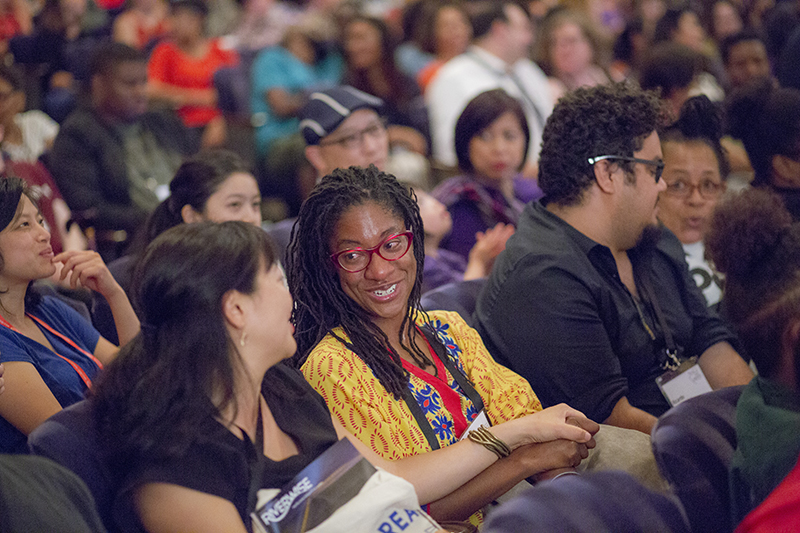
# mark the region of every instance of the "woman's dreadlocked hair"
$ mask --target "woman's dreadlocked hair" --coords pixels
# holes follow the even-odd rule
[[[402,366],[400,356],[392,347],[387,336],[372,321],[368,313],[343,292],[336,267],[331,260],[330,242],[342,214],[349,208],[374,202],[403,220],[407,228],[413,232],[413,252],[417,266],[416,278],[408,302],[410,313],[405,316],[398,335],[402,345],[421,366],[433,365],[431,359],[417,347],[415,321],[417,313],[421,312],[420,301],[424,255],[424,230],[414,194],[392,177],[372,165],[367,169],[356,167],[337,169],[318,184],[304,203],[292,231],[287,257],[287,279],[295,304],[293,318],[298,349],[296,360],[298,365],[302,364],[316,345],[329,333],[356,353],[370,368],[385,388],[399,400],[408,384],[408,375]],[[332,331],[340,325],[350,339],[349,343]]]

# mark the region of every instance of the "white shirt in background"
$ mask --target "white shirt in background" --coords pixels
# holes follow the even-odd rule
[[[551,113],[554,103],[548,79],[538,66],[528,59],[522,59],[510,66],[498,57],[479,47],[473,45],[464,53],[447,62],[439,71],[430,83],[425,93],[425,99],[430,117],[434,159],[441,164],[452,167],[457,165],[454,143],[454,131],[457,120],[468,103],[477,95],[488,90],[500,88],[520,100],[525,110],[531,135],[531,140],[527,160],[529,164],[536,164],[541,144],[544,122]]]
[[[695,282],[701,290],[709,307],[718,303],[722,296],[721,280],[721,275],[714,270],[705,258],[704,251],[704,243],[701,241],[691,244],[683,244],[687,264],[690,272]]]
[[[2,142],[2,150],[14,161],[25,161],[35,163],[38,159],[51,145],[59,129],[59,125],[44,112],[37,110],[32,110],[15,115],[14,120],[22,132],[22,144],[11,144],[7,141]]]

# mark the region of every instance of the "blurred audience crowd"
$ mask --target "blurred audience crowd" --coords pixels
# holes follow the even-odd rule
[[[570,301],[566,289],[522,313],[506,301],[490,301],[520,273],[513,243],[542,238],[551,216],[566,221],[568,235],[593,236],[602,219],[611,227],[630,211],[603,208],[585,226],[571,218],[606,181],[578,182],[574,195],[559,198],[558,172],[570,174],[565,154],[585,140],[569,138],[570,132],[605,127],[619,117],[579,115],[556,131],[550,116],[579,103],[587,88],[608,87],[615,106],[626,97],[625,86],[646,89],[658,109],[631,154],[590,154],[588,163],[597,176],[613,175],[617,159],[653,166],[658,217],[675,264],[689,266],[675,291],[658,281],[655,292],[665,291],[670,323],[690,317],[687,336],[715,327],[698,356],[722,345],[727,368],[735,364],[738,379],[709,379],[713,387],[747,383],[751,357],[762,374],[753,384],[769,387],[778,371],[747,342],[744,314],[726,313],[726,274],[736,288],[760,287],[779,300],[795,288],[763,287],[731,266],[730,249],[741,245],[734,230],[711,238],[712,254],[705,249],[719,205],[744,190],[763,189],[773,196],[754,200],[780,211],[775,240],[800,219],[800,1],[785,0],[0,0],[0,166],[5,176],[23,179],[4,224],[36,216],[28,195],[36,197],[59,269],[17,277],[17,303],[24,316],[28,283],[49,278],[55,292],[86,304],[95,329],[81,330],[89,350],[97,343],[101,362],[139,330],[130,302],[135,267],[150,243],[173,227],[198,222],[240,220],[269,231],[278,246],[267,268],[303,251],[300,243],[288,248],[293,221],[316,222],[305,202],[336,169],[356,166],[395,176],[405,187],[381,184],[403,198],[393,212],[416,213],[422,224],[396,228],[378,248],[354,250],[366,255],[366,270],[375,253],[388,262],[399,260],[424,234],[424,283],[414,289],[412,299],[448,283],[487,278],[495,293],[478,303],[476,345],[532,384],[545,407],[564,401],[598,421],[647,433],[670,405],[652,383],[655,374],[642,374],[650,409],[598,390],[595,374],[583,381],[559,369],[544,373],[559,353],[608,352],[608,375],[618,378],[620,346],[587,344],[585,330],[567,331],[565,314],[545,315]],[[631,261],[610,314],[638,311],[643,346],[655,339],[639,306],[637,259]],[[791,435],[782,467],[735,510],[737,521],[767,497],[795,464],[798,439]],[[60,407],[52,403],[23,431],[10,419],[0,418],[14,445],[0,452],[23,452],[27,433]],[[775,395],[785,399],[795,425],[800,397],[794,374]],[[623,344],[631,339],[624,324],[609,325],[603,311],[593,327]],[[798,320],[788,321],[785,331],[775,331],[797,360]],[[334,306],[348,299],[347,249],[336,251],[344,293]],[[735,472],[752,485],[753,456],[739,454]],[[390,347],[389,337],[373,324],[365,345]],[[338,324],[332,324],[306,347],[336,337]],[[83,379],[70,392],[73,404],[92,383]],[[517,306],[534,279],[526,276],[517,288]],[[4,281],[6,249],[0,229],[0,278]],[[395,237],[403,250],[396,258],[383,255]],[[288,269],[294,297],[306,289]],[[349,231],[346,210],[330,220]],[[409,310],[405,308],[398,347],[404,342]],[[743,201],[740,211],[762,216],[762,212]],[[370,311],[359,310],[345,316],[363,321]],[[543,408],[531,390],[530,412]],[[538,360],[526,356],[532,345],[541,347]],[[390,300],[395,285],[375,290]],[[542,294],[554,286],[552,278],[544,278]],[[729,206],[727,221],[743,217]],[[637,247],[641,231],[622,254]],[[536,317],[539,328],[521,332]],[[531,222],[530,204],[542,219]],[[100,273],[85,275],[84,262]],[[38,348],[55,352],[46,339]],[[744,244],[756,249],[757,235]],[[64,309],[48,300],[56,315]],[[796,373],[799,363],[783,362]]]
[[[486,160],[488,165],[508,165],[520,179],[536,179],[542,128],[558,98],[573,89],[629,79],[661,93],[676,121],[685,100],[701,93],[728,110],[720,125],[734,187],[744,186],[761,173],[761,141],[752,140],[753,128],[736,129],[760,113],[773,88],[800,89],[796,59],[800,53],[800,14],[791,1],[537,0],[528,2],[361,0],[137,0],[123,1],[69,0],[7,0],[2,6],[0,33],[2,40],[3,154],[11,160],[24,160],[51,175],[53,193],[64,198],[74,220],[106,258],[121,256],[150,211],[164,198],[181,158],[205,147],[232,148],[254,169],[264,200],[264,219],[273,222],[295,216],[318,176],[298,127],[300,111],[313,92],[343,84],[382,99],[379,115],[388,134],[389,154],[385,169],[421,190],[431,191],[448,177],[476,172],[467,157],[456,157],[455,124],[469,102],[483,91],[500,88],[521,102],[527,124],[526,158],[518,170],[516,161]],[[734,93],[745,91],[760,79],[770,90],[754,90],[739,105]],[[458,242],[452,247],[465,257],[471,243]],[[510,207],[516,197],[506,185],[503,195]],[[514,223],[509,213],[489,218]],[[532,197],[526,193],[516,198],[523,203]]]

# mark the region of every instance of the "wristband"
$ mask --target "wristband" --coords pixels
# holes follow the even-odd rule
[[[483,446],[497,455],[501,459],[507,457],[511,454],[511,451],[506,444],[495,436],[485,427],[479,427],[479,428],[472,430],[468,433],[467,438],[472,441]]]

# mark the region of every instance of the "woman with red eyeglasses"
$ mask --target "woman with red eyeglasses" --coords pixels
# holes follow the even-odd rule
[[[425,312],[420,306],[424,252],[424,235],[419,209],[412,193],[392,177],[372,167],[339,169],[322,179],[301,208],[288,251],[287,278],[296,306],[293,318],[302,373],[325,400],[334,419],[383,458],[397,460],[449,446],[464,438],[481,440],[473,432],[482,421],[492,425],[484,445],[498,450],[503,458],[455,492],[429,505],[429,512],[438,520],[482,519],[476,511],[529,476],[553,476],[572,469],[585,458],[595,441],[554,440],[523,446],[511,443],[521,436],[516,429],[518,422],[537,415],[543,408],[527,381],[493,361],[479,336],[458,314],[444,311]],[[575,422],[594,435],[598,425],[579,414]],[[551,409],[571,409],[563,405]]]

